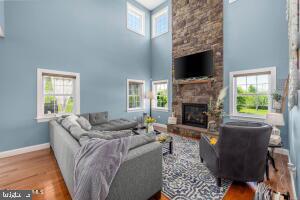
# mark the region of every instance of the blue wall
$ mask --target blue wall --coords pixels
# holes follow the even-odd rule
[[[298,105],[294,107],[290,113],[289,120],[290,118],[289,125],[289,137],[290,151],[290,155],[292,163],[296,165],[297,169],[296,178],[295,180],[296,184],[296,191],[299,196],[300,192],[300,174],[298,173],[300,169],[300,153],[299,155],[300,142],[300,99],[298,99],[299,101]],[[299,90],[298,95],[300,98],[300,92]]]
[[[169,31],[166,33],[151,40],[151,53],[152,79],[153,81],[158,80],[168,80],[169,85],[168,86],[169,94],[168,92],[169,100],[169,112],[159,111],[153,111],[153,115],[157,120],[158,123],[166,124],[168,119],[172,112],[172,5],[170,0],[161,5],[150,13],[154,14],[167,6],[169,7]]]
[[[4,1],[0,1],[0,25],[4,30],[4,24],[5,26],[4,20],[5,22],[4,15]]]
[[[146,37],[141,36],[126,29],[126,0],[89,0],[83,1],[63,0],[43,0],[41,1],[5,1],[6,38],[0,40],[0,87],[1,99],[0,108],[1,112],[0,121],[0,152],[7,150],[49,142],[47,123],[37,123],[35,119],[36,115],[36,68],[42,68],[76,72],[81,73],[81,113],[109,110],[111,118],[122,117],[132,118],[142,113],[126,113],[126,79],[146,79],[148,89],[151,75],[150,56],[150,12],[146,9]]]
[[[228,0],[224,0],[224,85],[229,86],[229,72],[247,69],[276,66],[277,68],[277,79],[286,79],[288,75],[288,23],[286,19],[286,1],[278,0],[239,0],[232,4],[228,4]],[[286,125],[282,130],[282,137],[285,147],[288,148],[288,115],[286,111],[285,115]],[[225,104],[225,108],[228,113],[229,110],[229,102],[227,97]]]

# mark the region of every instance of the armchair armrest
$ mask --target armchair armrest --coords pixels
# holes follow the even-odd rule
[[[215,174],[219,173],[218,172],[219,166],[219,156],[215,147],[215,145],[211,145],[208,137],[204,135],[202,135],[200,141],[200,157],[205,161],[208,168]]]

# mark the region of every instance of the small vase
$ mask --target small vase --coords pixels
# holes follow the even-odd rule
[[[148,125],[147,123],[147,133],[151,133],[155,131],[154,130],[153,123],[149,123]]]

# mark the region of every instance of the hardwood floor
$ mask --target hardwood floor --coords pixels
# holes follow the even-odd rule
[[[71,199],[61,174],[52,151],[48,150],[43,150],[7,158],[0,159],[0,189],[27,189],[42,190],[44,194],[34,195],[33,200],[67,200]],[[276,174],[272,167],[270,173],[270,180],[268,183],[276,190],[282,192],[286,192],[288,189],[292,195],[292,192],[290,182],[290,177],[286,167],[287,163],[287,157],[277,154],[275,157],[277,166],[279,170]],[[251,183],[233,183],[226,195],[225,194],[224,200],[252,200],[254,193],[255,184]],[[163,195],[162,194],[159,200],[169,200],[168,198]]]

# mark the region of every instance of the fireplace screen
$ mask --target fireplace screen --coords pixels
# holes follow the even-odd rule
[[[182,117],[182,123],[186,125],[196,126],[199,127],[203,128],[207,128],[208,120],[207,115],[204,114],[204,112],[207,112],[207,104],[183,104],[182,107],[182,112],[183,110]]]

